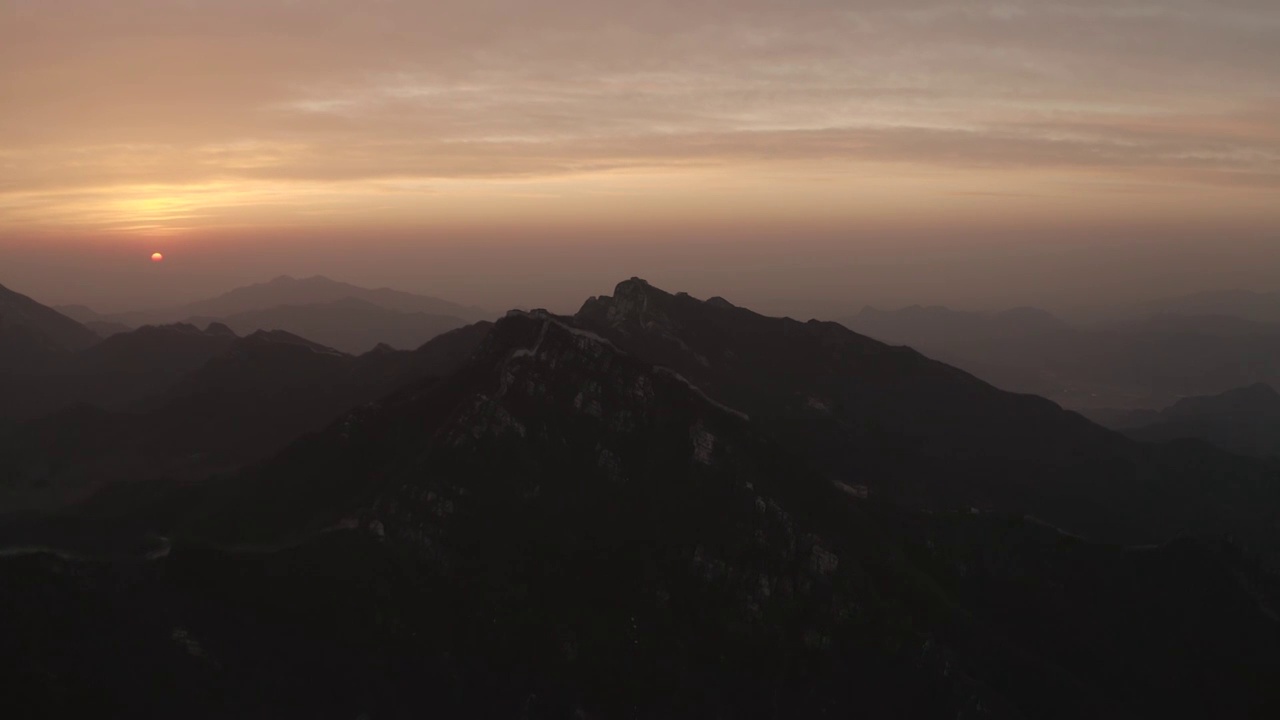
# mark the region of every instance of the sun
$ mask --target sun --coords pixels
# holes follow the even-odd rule
[[[157,263],[163,261],[164,257],[162,253],[158,252],[154,252],[150,257],[151,261]]]

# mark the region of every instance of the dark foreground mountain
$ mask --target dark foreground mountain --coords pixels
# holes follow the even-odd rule
[[[1196,439],[1205,441],[1232,452],[1263,457],[1280,457],[1280,393],[1267,384],[1257,384],[1213,396],[1186,398],[1161,411],[1113,411],[1096,414],[1098,421],[1137,439],[1153,442],[1165,442],[1182,439]]]
[[[994,314],[958,312],[938,307],[912,307],[892,312],[864,309],[859,315],[840,321],[847,327],[889,343],[909,345],[931,356],[962,368],[1005,389],[1042,395],[1074,408],[1159,408],[1187,396],[1212,394],[1258,382],[1280,382],[1280,325],[1230,316],[1158,314],[1107,326],[1086,328],[1072,326],[1042,311],[1023,309]]]
[[[765,423],[691,383],[685,373],[653,364],[567,318],[517,312],[498,322],[462,366],[446,378],[418,380],[375,405],[363,407],[237,479],[199,486],[156,503],[154,528],[169,535],[129,559],[95,560],[27,552],[0,559],[0,631],[23,651],[4,655],[8,708],[23,716],[107,713],[162,717],[745,717],[1156,717],[1177,714],[1264,717],[1275,709],[1280,652],[1274,583],[1232,542],[1185,540],[1149,549],[1095,545],[1015,516],[907,512],[852,492],[773,439]],[[607,307],[632,297],[649,315],[674,300],[621,288]],[[791,353],[807,353],[804,324],[786,325]],[[819,326],[829,357],[849,342]],[[723,302],[707,306],[744,318]]]
[[[392,310],[363,300],[350,297],[329,302],[304,305],[286,305],[241,312],[217,318],[190,318],[197,325],[220,321],[240,334],[246,335],[261,330],[282,330],[348,353],[358,354],[366,352],[381,344],[400,349],[415,349],[440,334],[468,324],[466,320],[454,316]]]

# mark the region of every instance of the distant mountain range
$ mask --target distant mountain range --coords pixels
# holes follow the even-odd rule
[[[53,414],[23,423],[0,438],[0,496],[7,492],[9,505],[47,506],[92,493],[114,483],[163,478],[188,481],[231,470],[270,455],[303,434],[323,428],[342,412],[375,400],[408,383],[452,371],[476,346],[488,326],[482,323],[439,336],[415,351],[399,351],[383,346],[359,357],[351,356],[282,331],[258,331],[241,339],[219,324],[203,332],[187,325],[148,327],[111,338],[93,349],[103,349],[96,364],[84,362],[76,402]],[[138,373],[121,374],[121,367],[138,367]]]
[[[832,323],[765,317],[720,298],[701,300],[632,278],[568,316],[525,310],[447,332],[412,352],[379,347],[357,358],[279,330],[238,337],[226,326],[149,328],[103,340],[87,375],[108,377],[131,366],[173,367],[162,386],[116,410],[79,404],[0,434],[0,480],[11,510],[0,526],[0,633],[25,652],[0,655],[0,672],[13,687],[5,706],[18,714],[75,715],[105,709],[155,717],[273,715],[352,717],[1076,717],[1269,716],[1280,707],[1280,578],[1280,464],[1195,443],[1141,443],[1040,398],[1001,390],[962,370]],[[1018,312],[1000,321],[1024,334],[1055,324],[1036,312]]]
[[[100,315],[84,305],[62,306],[56,309],[90,327],[97,334],[105,338],[133,327],[184,322],[202,327],[213,321],[223,323],[242,335],[261,330],[283,330],[346,352],[360,354],[382,343],[401,349],[414,349],[440,333],[493,316],[485,310],[458,305],[441,299],[383,288],[368,289],[318,276],[303,279],[281,276],[269,282],[238,288],[218,297],[161,310]]]
[[[1181,397],[1210,394],[1258,382],[1280,383],[1280,325],[1234,317],[1162,314],[1105,326],[1087,327],[1072,326],[1041,310],[1023,309],[1001,313],[968,313],[937,307],[912,307],[894,311],[867,310],[841,321],[847,327],[890,343],[907,345],[969,371],[1005,389],[1038,394],[1077,409],[1112,407],[1148,408],[1165,406]]]
[[[348,299],[360,300],[371,305],[397,312],[456,317],[470,322],[492,318],[492,313],[482,309],[460,305],[442,299],[384,288],[369,289],[319,276],[299,279],[288,276],[280,276],[268,282],[237,288],[216,297],[170,308],[110,314],[100,314],[80,305],[60,306],[58,310],[82,322],[99,321],[118,322],[130,327],[178,322],[193,318],[222,318],[285,306],[325,305]]]
[[[890,346],[831,323],[765,317],[715,298],[702,303],[685,295],[670,295],[636,279],[619,285],[612,297],[589,299],[574,320],[636,356],[677,371],[715,398],[749,415],[788,446],[807,457],[833,481],[862,485],[899,503],[928,508],[976,508],[1030,514],[1082,535],[1132,541],[1162,536],[1179,528],[1237,523],[1217,514],[1234,514],[1234,502],[1226,499],[1201,475],[1186,468],[1189,463],[1215,462],[1261,500],[1280,492],[1270,471],[1220,457],[1194,459],[1181,448],[1157,452],[1125,440],[1041,398],[1001,391],[968,374],[906,348]],[[1010,324],[1040,328],[1045,319],[1017,312]],[[1160,490],[1148,496],[1142,488],[1159,476]],[[1244,524],[1266,523],[1257,517]]]
[[[458,317],[392,310],[352,297],[329,302],[306,305],[284,305],[240,312],[220,317],[194,317],[189,320],[199,325],[220,321],[243,335],[266,329],[282,329],[348,353],[364,353],[381,344],[403,349],[412,349],[443,333],[466,325],[467,321]]]
[[[1094,412],[1090,416],[1105,425],[1121,431],[1137,439],[1155,442],[1164,442],[1181,439],[1200,439],[1231,451],[1247,455],[1280,457],[1280,394],[1270,385],[1260,383],[1247,387],[1234,389],[1215,396],[1185,398],[1162,410],[1105,410]]]

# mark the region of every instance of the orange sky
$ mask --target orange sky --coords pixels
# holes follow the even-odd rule
[[[1280,235],[1280,6],[1272,0],[1095,0],[950,3],[937,0],[691,0],[638,3],[628,0],[437,0],[433,2],[249,0],[0,0],[0,251],[12,259],[0,282],[69,299],[87,264],[66,257],[163,250],[174,259],[198,250],[208,285],[254,279],[280,265],[313,266],[378,280],[378,257],[409,258],[400,249],[413,237],[415,258],[475,256],[456,272],[476,272],[492,247],[618,247],[617,258],[634,257],[647,236],[656,247],[793,242],[818,265],[849,261],[865,249],[893,244],[903,256],[968,243],[1018,227],[1022,243],[1150,242],[1175,228],[1220,228],[1205,240],[1252,248]],[[105,285],[85,293],[109,304],[148,300]],[[244,261],[245,247],[274,260]],[[65,259],[68,276],[59,286],[55,271]]]

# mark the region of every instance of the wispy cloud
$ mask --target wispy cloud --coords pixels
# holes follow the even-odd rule
[[[235,204],[298,205],[368,192],[372,183],[535,180],[632,171],[680,173],[692,168],[743,166],[798,182],[797,163],[818,174],[870,164],[927,167],[1011,184],[1001,192],[1020,194],[1018,174],[1063,173],[1159,188],[1190,185],[1246,192],[1280,185],[1280,7],[1269,0],[1021,0],[959,4],[929,0],[780,0],[623,2],[619,0],[444,0],[432,3],[259,0],[84,0],[70,4],[7,0],[0,27],[0,224],[14,225],[40,213],[85,220],[86,215],[61,204],[154,191],[157,198],[204,197],[192,189],[241,184]],[[159,222],[199,224],[204,214],[153,214]]]

